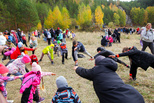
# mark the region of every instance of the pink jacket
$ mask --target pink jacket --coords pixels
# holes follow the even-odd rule
[[[0,90],[5,98],[7,97],[7,93],[6,89],[4,85],[4,82],[12,81],[19,78],[19,76],[16,76],[12,77],[14,76],[8,77],[3,77],[0,73]]]
[[[113,42],[113,38],[111,37],[108,38],[108,39],[111,44]]]
[[[41,75],[40,71],[34,72],[35,71],[30,71],[32,72],[29,72],[24,75],[21,87],[20,91],[21,95],[25,90],[25,89],[30,87],[32,84],[32,90],[31,88],[30,94],[28,100],[31,101],[27,103],[32,103],[33,101],[33,94],[35,94],[35,91],[37,87],[38,84],[39,86],[41,79]]]
[[[5,52],[4,55],[9,56],[16,50],[16,48],[12,47],[10,51]]]

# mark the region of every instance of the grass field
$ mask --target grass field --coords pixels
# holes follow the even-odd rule
[[[44,103],[50,103],[53,96],[57,89],[56,84],[56,78],[61,75],[65,77],[67,79],[69,86],[73,87],[74,89],[77,93],[82,102],[83,103],[99,103],[99,101],[94,91],[93,87],[92,82],[82,78],[77,75],[73,69],[74,65],[74,62],[71,55],[72,55],[71,48],[72,50],[72,41],[68,39],[67,40],[68,56],[69,60],[65,60],[65,64],[63,65],[61,61],[62,57],[57,57],[57,55],[54,56],[54,65],[51,65],[51,63],[46,55],[44,56],[43,61],[39,63],[42,68],[42,71],[47,72],[52,72],[56,73],[56,76],[47,76],[43,78],[45,83],[45,91],[41,91],[41,97],[45,97],[45,101],[41,102]],[[144,98],[146,103],[154,103],[154,75],[152,74],[153,70],[152,68],[148,68],[147,72],[140,68],[138,68],[137,79],[136,81],[129,81],[129,69],[120,64],[118,64],[118,68],[117,73],[122,79],[126,84],[130,84],[131,85],[135,88],[142,94]],[[104,35],[104,32],[76,32],[76,40],[81,41],[84,45],[89,53],[93,55],[94,56],[97,52],[96,53],[96,48],[100,46],[101,36],[102,35]],[[121,43],[116,43],[111,46],[113,47],[106,47],[107,50],[111,50],[112,51],[116,54],[121,52],[123,47],[128,46],[128,47],[135,46],[140,50],[141,48],[140,43],[139,45],[140,36],[135,34],[131,35],[122,34],[121,37]],[[14,100],[14,103],[20,103],[21,98],[21,94],[19,92],[21,81],[19,80],[14,80],[16,81],[8,82],[7,86],[8,96],[9,101],[10,100]],[[94,65],[94,61],[89,61],[89,57],[87,55],[86,58],[79,59],[79,66],[86,68],[92,68]],[[38,40],[39,44],[35,54],[37,55],[39,60],[41,55],[42,49],[47,46],[47,44],[42,38]],[[129,64],[129,60],[128,57],[121,57],[120,59]],[[31,70],[31,68],[30,64],[27,64],[28,69]],[[146,51],[150,53],[151,53],[149,49],[147,47]],[[9,61],[7,60],[3,62],[4,65],[5,64]],[[29,55],[31,55],[31,52],[28,52]],[[0,56],[1,59],[3,57],[1,56]]]

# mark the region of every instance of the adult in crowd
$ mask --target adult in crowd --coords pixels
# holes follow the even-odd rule
[[[93,58],[90,53],[88,53],[84,46],[81,42],[74,40],[73,42],[72,51],[72,55],[74,62],[75,60],[75,64],[77,67],[78,63],[78,52],[81,52],[89,56],[90,58],[91,56],[91,60]]]
[[[152,54],[154,55],[154,34],[151,27],[152,27],[151,23],[148,23],[145,28],[144,27],[141,33],[141,39],[143,43],[143,46],[142,51],[146,51],[145,50],[147,47],[147,45],[150,49]]]
[[[117,70],[117,63],[111,59],[110,58],[106,58],[103,56],[98,56],[95,60],[95,66],[91,69],[86,69],[82,67],[75,66],[73,69],[75,70],[78,75],[91,81],[93,81],[93,83],[94,89],[99,99],[100,103],[144,103],[144,99],[142,96],[136,89],[129,85],[125,84],[115,71]]]
[[[17,34],[19,38],[19,40],[17,41],[22,42],[21,29],[19,28],[18,27]]]
[[[116,34],[117,40],[120,44],[120,32],[119,34],[118,29],[117,27],[114,31],[114,34]]]
[[[108,30],[108,35],[112,35],[112,31],[110,27]]]
[[[107,50],[106,49],[102,47],[98,47],[97,50],[98,54],[97,54],[93,57],[96,58],[101,55],[101,56],[105,56],[106,58],[110,58],[114,60],[114,61],[119,63],[127,67],[128,68],[130,67],[125,63],[117,58],[118,57],[114,58],[109,57],[109,55],[113,55],[115,54],[111,51]]]
[[[116,57],[128,56],[130,61],[131,68],[130,69],[130,79],[136,80],[137,68],[140,67],[146,71],[150,65],[153,69],[154,67],[154,55],[152,55],[146,52],[138,50],[135,46],[134,46],[130,48],[126,47],[123,48],[122,53],[115,55],[110,55],[109,57],[115,58]]]
[[[7,39],[4,37],[2,32],[0,32],[0,46],[4,46],[6,43]]]

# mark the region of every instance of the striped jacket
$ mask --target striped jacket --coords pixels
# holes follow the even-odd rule
[[[74,90],[73,91],[72,87],[68,87],[66,88],[59,88],[52,99],[52,102],[50,103],[81,103],[81,102],[78,96]]]

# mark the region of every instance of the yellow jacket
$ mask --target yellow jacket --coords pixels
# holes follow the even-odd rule
[[[51,49],[51,46],[54,47],[54,44],[50,44],[52,45],[46,47],[42,50],[43,54],[47,54],[49,51],[52,61],[54,57],[53,54],[53,49]]]

